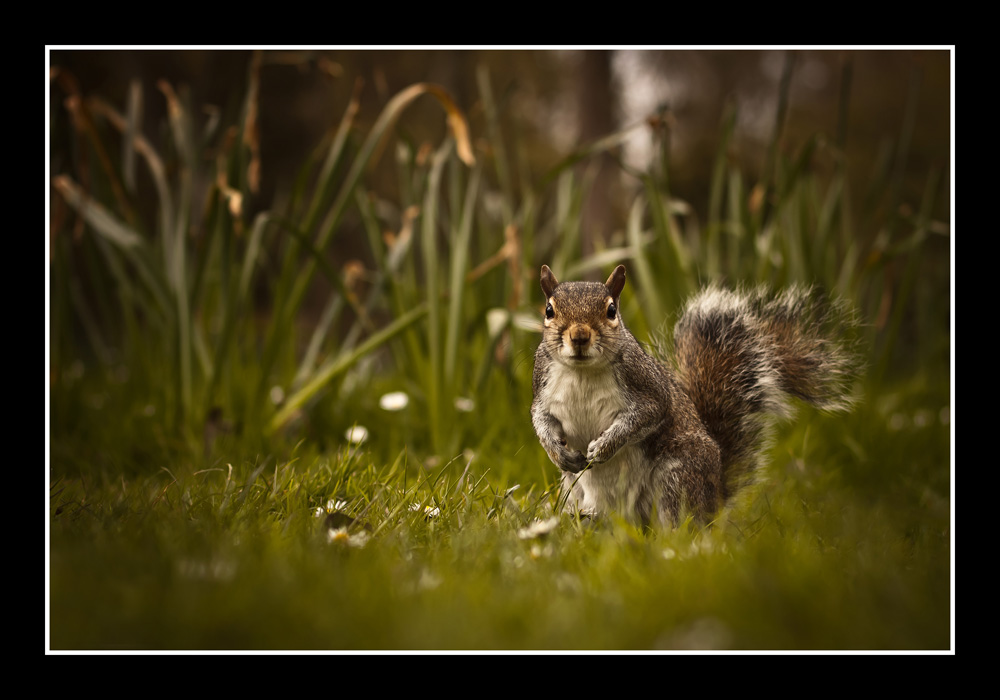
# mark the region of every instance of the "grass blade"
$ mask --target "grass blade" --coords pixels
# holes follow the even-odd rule
[[[440,327],[440,299],[438,274],[438,248],[437,244],[439,195],[442,170],[452,146],[452,142],[449,138],[435,153],[430,172],[421,215],[421,235],[426,291],[428,302],[428,324],[429,380],[427,384],[427,394],[430,413],[431,430],[435,446],[441,445],[441,413],[442,375]]]
[[[633,257],[630,267],[634,270],[636,282],[636,288],[642,296],[642,308],[648,332],[653,332],[664,317],[661,302],[663,298],[662,291],[657,289],[654,276],[645,253],[641,237],[642,233],[641,226],[642,217],[646,204],[643,196],[639,194],[629,213],[626,230],[630,247],[633,252]]]
[[[164,246],[166,246],[170,234],[174,229],[174,206],[172,192],[166,176],[166,170],[162,160],[159,155],[149,142],[140,134],[136,134],[132,141],[137,154],[144,158],[157,191],[161,233]],[[120,132],[125,133],[128,127],[126,119],[103,100],[92,98],[87,102],[91,110],[102,115]],[[165,247],[164,252],[165,260],[169,257]]]
[[[97,202],[89,199],[68,175],[60,175],[53,178],[53,184],[70,206],[74,208],[95,231],[120,248],[132,262],[162,311],[172,317],[164,282],[156,275],[144,254],[145,248],[142,238],[134,231]]]
[[[168,114],[176,148],[180,156],[180,193],[174,231],[170,233],[166,263],[168,279],[173,289],[176,304],[178,336],[177,345],[179,364],[179,392],[181,400],[179,406],[182,418],[189,415],[192,401],[192,327],[186,275],[186,251],[187,231],[189,225],[192,194],[192,171],[195,157],[193,135],[189,118],[190,109],[185,109],[180,100],[167,81],[159,81],[158,86],[168,102]]]
[[[722,121],[723,126],[721,140],[716,152],[716,157],[712,172],[709,197],[705,252],[706,269],[709,280],[718,280],[722,270],[722,241],[720,235],[722,228],[721,215],[729,146],[735,126],[737,111],[734,102],[728,102],[724,110]]]
[[[470,243],[473,215],[478,194],[481,168],[477,165],[473,170],[468,184],[457,236],[452,249],[449,310],[444,359],[445,385],[451,390],[455,391],[455,368],[457,363],[459,336],[461,325],[461,315],[466,287],[464,280],[470,255]]]
[[[141,84],[136,80],[132,80],[129,85],[127,100],[126,123],[126,128],[123,133],[122,152],[122,165],[124,185],[129,192],[134,193],[136,188],[135,157],[136,153],[135,140],[142,121],[142,95]]]
[[[81,188],[67,175],[58,175],[53,178],[53,183],[55,187],[69,204],[80,213],[89,224],[99,233],[123,250],[137,249],[142,243],[142,239],[137,232],[116,217],[102,205],[86,196]]]
[[[315,395],[334,378],[346,370],[362,357],[394,337],[424,316],[427,312],[427,304],[422,304],[371,336],[348,355],[337,358],[320,369],[308,383],[292,395],[270,421],[265,429],[266,434],[272,434],[282,427],[304,403]]]

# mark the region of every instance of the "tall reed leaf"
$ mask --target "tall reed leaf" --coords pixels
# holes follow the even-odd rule
[[[322,253],[337,230],[364,172],[403,111],[419,97],[425,94],[432,95],[446,111],[448,124],[455,139],[459,155],[468,166],[474,163],[467,125],[464,117],[446,91],[438,85],[419,83],[406,88],[393,97],[383,109],[352,162],[347,174],[314,240],[314,248]],[[275,316],[262,363],[262,371],[257,397],[259,403],[268,384],[270,370],[277,353],[277,348],[286,336],[293,317],[297,312],[318,266],[314,256],[306,259],[300,270],[295,271],[290,293],[275,310]],[[286,266],[287,274],[292,271]]]
[[[353,351],[347,355],[338,357],[321,367],[307,384],[290,396],[282,407],[272,418],[266,428],[266,433],[273,434],[290,420],[304,403],[314,396],[333,379],[348,369],[359,359],[388,341],[424,316],[428,312],[427,304],[422,304],[396,320],[370,337]]]

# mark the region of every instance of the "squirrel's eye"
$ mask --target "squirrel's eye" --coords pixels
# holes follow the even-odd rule
[[[545,311],[546,317],[550,319],[554,317],[554,310],[551,304],[547,304]]]
[[[614,303],[609,305],[607,312],[607,317],[613,320],[616,316],[616,307]]]

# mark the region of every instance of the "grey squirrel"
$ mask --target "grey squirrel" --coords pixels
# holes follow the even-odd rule
[[[531,417],[538,438],[553,463],[560,468],[569,503],[590,516],[614,511],[637,523],[676,526],[688,512],[701,522],[708,522],[737,490],[750,480],[762,454],[770,415],[789,415],[791,395],[826,410],[843,410],[851,407],[850,386],[857,374],[857,359],[847,339],[856,324],[848,307],[812,288],[794,287],[776,294],[762,287],[737,293],[712,285],[690,300],[674,331],[674,366],[668,366],[645,352],[623,323],[619,304],[626,277],[625,266],[619,265],[605,282],[559,282],[547,266],[542,266],[540,281],[546,301],[543,336],[535,355]]]

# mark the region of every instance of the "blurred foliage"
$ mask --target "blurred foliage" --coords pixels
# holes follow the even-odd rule
[[[466,423],[455,405],[504,397],[518,416],[530,397],[530,359],[536,340],[537,268],[547,261],[561,278],[602,277],[615,262],[628,261],[632,284],[623,313],[641,341],[663,343],[682,300],[704,283],[816,283],[853,301],[865,322],[872,387],[892,378],[945,376],[949,355],[948,224],[935,214],[948,206],[948,170],[929,166],[917,197],[908,184],[921,96],[921,63],[913,62],[898,124],[860,196],[851,178],[847,147],[852,90],[867,53],[834,55],[839,71],[836,140],[817,132],[793,146],[794,76],[814,58],[787,52],[779,66],[775,111],[762,165],[740,159],[742,104],[731,97],[715,122],[716,138],[704,211],[678,195],[677,113],[667,105],[637,123],[547,159],[517,108],[519,94],[541,92],[550,76],[542,69],[533,90],[511,80],[500,89],[487,62],[475,70],[475,88],[463,83],[464,104],[439,84],[415,83],[388,97],[374,117],[364,103],[371,90],[343,74],[352,60],[375,74],[376,93],[386,92],[384,65],[441,59],[444,54],[419,52],[326,54],[261,52],[245,55],[241,100],[227,99],[227,108],[197,108],[191,90],[160,79],[153,102],[163,113],[157,128],[145,85],[132,79],[119,107],[83,89],[74,71],[56,64],[52,70],[51,371],[54,433],[61,439],[84,434],[80,411],[64,390],[79,363],[116,378],[140,415],[154,415],[169,439],[208,449],[218,434],[240,434],[261,448],[280,430],[328,445],[375,399],[363,393],[378,382],[409,392],[421,412],[406,444],[443,458],[483,439],[480,422]],[[352,84],[335,122],[302,161],[286,193],[262,209],[268,74],[324,74],[336,89]],[[602,157],[616,163],[625,213],[621,228],[598,239],[592,253],[584,256],[584,213]],[[571,63],[572,54],[559,52],[503,53],[516,67],[527,61]],[[639,137],[649,137],[652,159],[642,168],[633,164],[623,149]],[[212,53],[182,52],[152,57],[203,70]]]

